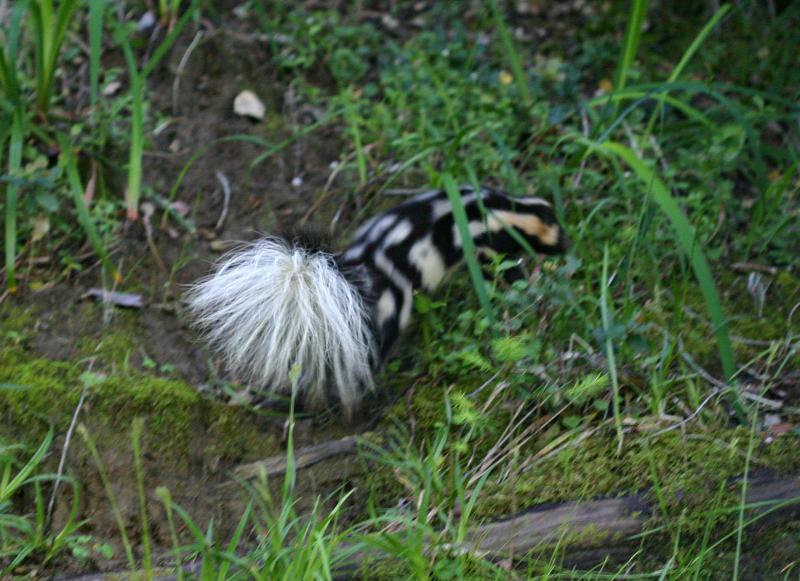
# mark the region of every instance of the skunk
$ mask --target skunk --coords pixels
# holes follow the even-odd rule
[[[212,274],[191,286],[186,295],[189,310],[210,344],[241,379],[275,394],[290,393],[293,382],[298,396],[313,407],[334,401],[339,403],[348,417],[359,406],[365,393],[374,389],[373,373],[410,319],[414,289],[435,290],[450,268],[463,259],[462,239],[446,192],[440,190],[423,193],[371,219],[357,230],[352,243],[341,253],[331,254],[271,236],[223,256]],[[485,187],[478,190],[465,186],[459,189],[471,235],[480,256],[520,253],[519,235],[537,252],[555,254],[564,252],[570,244],[549,203],[537,197],[517,197]]]

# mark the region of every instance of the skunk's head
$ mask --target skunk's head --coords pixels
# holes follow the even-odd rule
[[[511,253],[519,252],[520,246],[518,238],[522,237],[535,251],[546,254],[562,254],[570,247],[571,242],[558,221],[551,205],[543,199],[534,197],[512,198],[508,197],[509,204],[497,205],[489,210],[486,222],[491,247],[497,251]]]

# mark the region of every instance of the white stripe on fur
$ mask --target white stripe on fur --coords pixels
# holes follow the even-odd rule
[[[441,253],[433,242],[432,235],[429,234],[422,239],[412,245],[409,251],[408,258],[410,263],[415,266],[420,273],[422,287],[428,291],[433,291],[440,283],[443,279],[446,273],[446,268],[444,260]]]
[[[370,359],[376,359],[376,347],[368,312],[359,293],[343,276],[329,255],[292,246],[280,239],[268,238],[254,243],[245,249],[225,255],[213,274],[193,286],[187,293],[188,306],[213,347],[221,353],[231,368],[248,381],[277,393],[291,393],[289,374],[294,364],[300,367],[299,394],[312,404],[325,403],[327,388],[333,388],[347,413],[357,406],[365,389],[374,389]]]

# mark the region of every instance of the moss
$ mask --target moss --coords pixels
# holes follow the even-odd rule
[[[204,400],[189,384],[179,380],[163,378],[143,373],[85,373],[82,366],[39,358],[30,358],[21,347],[5,347],[0,356],[0,382],[15,385],[15,389],[0,391],[0,410],[7,426],[25,428],[15,430],[17,438],[31,444],[39,441],[50,425],[60,432],[67,428],[85,385],[87,394],[83,419],[91,424],[92,431],[99,431],[104,437],[112,434],[127,435],[134,417],[140,416],[146,419],[145,446],[152,452],[182,454],[201,441],[207,444],[216,456],[236,459],[271,448],[273,443],[263,436],[247,410]]]
[[[682,434],[675,430],[657,437],[641,435],[627,437],[620,455],[616,453],[617,441],[613,434],[596,437],[540,461],[520,476],[501,483],[489,481],[476,508],[476,516],[492,517],[507,511],[511,506],[517,510],[536,504],[645,492],[667,515],[688,514],[683,529],[690,533],[699,533],[705,525],[709,507],[719,499],[724,505],[737,505],[739,490],[732,482],[744,473],[746,453],[750,437],[748,430],[738,428],[711,433]],[[800,458],[795,452],[800,438],[787,434],[770,444],[757,447],[751,461],[751,472],[766,469],[783,472],[800,470]],[[722,486],[723,499],[717,498]]]
[[[282,448],[279,438],[273,434],[266,434],[259,427],[255,420],[255,416],[244,409],[227,406],[209,418],[208,429],[210,445],[205,449],[205,453],[212,456],[241,460],[249,460],[271,456],[279,452]]]
[[[74,408],[78,403],[81,391],[74,387],[79,378],[74,367],[66,363],[40,359],[26,359],[25,352],[20,348],[10,348],[6,346],[0,356],[0,382],[14,385],[14,389],[0,391],[0,410],[4,411],[11,423],[25,427],[24,433],[19,434],[25,439],[39,439],[46,430],[49,423],[55,426],[63,426],[67,424]]]
[[[14,306],[10,303],[0,305],[0,347],[4,348],[8,348],[14,345],[19,345],[29,338],[34,317],[30,310]]]
[[[744,362],[761,354],[767,347],[740,340],[782,340],[790,331],[790,313],[800,299],[800,279],[788,272],[782,272],[772,278],[764,274],[767,287],[762,313],[759,314],[757,304],[747,289],[747,276],[730,272],[718,273],[717,285],[720,291],[724,311],[729,323],[729,333],[734,336],[733,345],[737,358]],[[709,341],[709,326],[684,317],[683,336],[685,348],[698,361],[716,366],[716,341]],[[693,284],[688,287],[683,303],[706,319],[707,312],[699,287]],[[793,363],[800,366],[800,358]]]
[[[83,333],[76,341],[77,357],[94,357],[98,365],[105,368],[124,369],[128,368],[131,357],[136,354],[140,343],[139,318],[135,312],[118,309],[114,311],[114,322],[110,328],[105,328],[99,338],[83,329]],[[97,321],[100,317],[97,304],[85,302],[81,304],[78,317],[84,321]]]

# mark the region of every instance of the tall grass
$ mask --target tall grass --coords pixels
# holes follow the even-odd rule
[[[8,141],[8,176],[5,186],[5,235],[4,239],[6,278],[9,291],[13,293],[17,290],[16,274],[17,226],[17,198],[19,187],[18,181],[22,162],[22,149],[25,133],[26,113],[20,91],[16,64],[19,57],[19,44],[22,31],[25,4],[19,3],[12,11],[6,36],[5,46],[0,45],[0,88],[3,100],[0,104],[5,111],[3,117],[5,122],[0,125],[0,147],[4,147]],[[0,152],[0,161],[4,156]]]
[[[710,34],[721,20],[730,10],[730,5],[722,5],[701,30],[694,39],[672,71],[666,81],[666,85],[668,86],[676,82],[683,73],[688,64]],[[651,132],[656,119],[662,111],[665,102],[668,97],[668,88],[658,94],[658,104],[652,113],[645,132],[645,142],[647,137]]]
[[[142,162],[145,144],[144,131],[144,111],[146,84],[148,78],[170,49],[190,19],[195,16],[199,0],[193,0],[191,5],[176,23],[164,40],[157,47],[152,56],[145,65],[140,68],[136,61],[129,37],[129,30],[124,23],[118,23],[114,37],[123,50],[130,80],[130,94],[132,106],[131,128],[125,199],[128,220],[135,221],[139,216],[139,202],[141,195],[143,166]]]
[[[142,464],[141,440],[145,424],[143,418],[139,417],[134,419],[131,432],[132,451],[133,453],[135,474],[137,494],[139,502],[139,515],[143,550],[142,565],[146,573],[146,578],[151,581],[153,577],[152,569],[153,565],[151,551],[151,536],[147,506],[147,499],[145,491],[144,478],[144,473]]]
[[[5,258],[7,283],[9,291],[13,294],[17,289],[17,283],[15,274],[16,266],[17,236],[16,230],[17,222],[17,197],[19,186],[17,180],[20,172],[22,161],[22,149],[24,138],[24,114],[18,105],[12,113],[12,121],[10,131],[8,161],[8,172],[9,178],[6,184],[5,224]]]
[[[124,28],[120,28],[115,37],[123,49],[130,80],[130,94],[132,106],[131,127],[128,164],[127,171],[127,186],[125,192],[125,200],[128,220],[134,221],[138,219],[139,213],[139,200],[141,196],[142,170],[142,160],[144,148],[144,79],[137,65],[127,36],[127,32]]]
[[[8,26],[5,32],[5,43],[0,45],[0,89],[3,99],[3,107],[7,112],[19,105],[19,81],[17,71],[17,64],[19,56],[19,46],[25,14],[25,3],[20,3],[14,6],[8,19]]]
[[[613,343],[611,335],[612,319],[608,290],[611,283],[609,276],[609,251],[607,243],[604,248],[601,279],[600,280],[601,289],[600,306],[604,338],[603,343],[605,355],[612,386],[612,406],[616,433],[618,442],[617,453],[621,452],[623,444],[622,418],[621,417],[619,384]]]
[[[624,161],[633,171],[648,193],[671,222],[681,248],[691,265],[696,277],[708,312],[711,319],[717,343],[721,364],[726,377],[729,381],[733,379],[736,373],[735,359],[728,329],[728,323],[724,313],[719,293],[710,266],[694,229],[664,183],[646,163],[627,147],[615,142],[608,141],[603,143],[586,143],[591,149],[603,155]],[[747,415],[735,389],[731,389],[730,398],[740,420],[744,420]]]
[[[201,577],[208,578],[226,579],[233,570],[246,571],[256,578],[285,579],[315,578],[330,579],[336,567],[358,548],[358,544],[342,547],[346,532],[338,530],[337,522],[351,493],[342,494],[332,507],[325,508],[326,501],[316,497],[310,512],[302,515],[297,512],[296,505],[299,499],[296,489],[297,473],[294,450],[294,414],[290,412],[286,453],[286,469],[278,498],[273,497],[273,486],[263,473],[255,483],[242,483],[249,499],[236,528],[223,551],[213,550],[208,542],[212,537],[193,521],[188,513],[176,505],[172,505],[192,533],[195,550],[199,550],[202,557]],[[251,529],[255,534],[254,538],[244,533]]]
[[[74,155],[66,137],[60,133],[59,140],[61,147],[61,162],[66,171],[70,191],[79,222],[87,236],[94,250],[100,258],[103,264],[117,283],[121,283],[123,279],[122,275],[113,263],[92,219],[84,199],[84,188],[81,181]]]
[[[460,191],[453,177],[448,173],[443,173],[442,178],[442,184],[453,207],[453,216],[461,237],[464,255],[471,280],[476,293],[486,316],[491,321],[495,320],[494,312],[478,260],[475,244],[470,233],[468,220],[461,197]]]
[[[89,41],[90,53],[89,58],[90,100],[90,104],[93,108],[97,106],[99,97],[99,87],[100,65],[102,46],[102,40],[104,17],[105,0],[88,0],[89,4]]]
[[[18,567],[37,555],[44,564],[65,551],[76,532],[84,524],[78,520],[80,505],[79,486],[73,479],[42,472],[42,465],[53,443],[54,433],[50,428],[35,451],[20,465],[18,457],[25,447],[18,445],[9,445],[0,439],[0,575],[12,575]],[[54,530],[46,516],[43,484],[67,481],[70,486],[72,502],[66,518],[59,530]],[[28,508],[23,514],[17,514],[13,511],[15,498],[32,487],[33,508]]]
[[[514,75],[514,79],[519,91],[521,97],[525,106],[530,107],[533,103],[532,95],[528,86],[528,78],[524,70],[522,63],[522,58],[507,25],[504,15],[498,6],[497,0],[489,0],[488,3],[497,29]]]
[[[623,45],[615,76],[614,85],[614,89],[618,91],[624,89],[626,85],[630,70],[633,64],[639,48],[643,24],[647,13],[648,5],[648,0],[631,0],[630,5],[631,6],[624,37]]]
[[[77,0],[60,0],[57,13],[54,9],[52,0],[28,0],[33,24],[36,61],[36,103],[39,111],[45,118],[49,111],[53,96],[53,85],[58,61],[61,55],[61,48],[73,14],[77,6]]]

